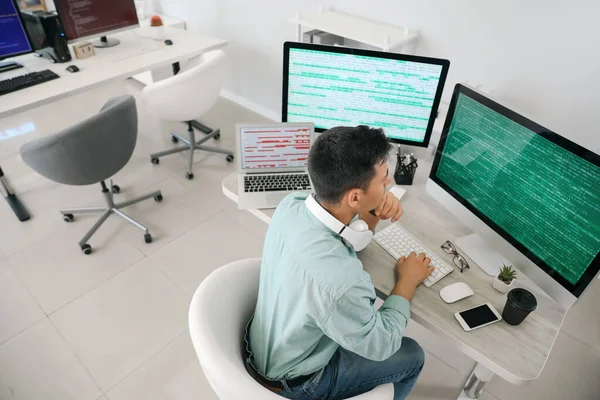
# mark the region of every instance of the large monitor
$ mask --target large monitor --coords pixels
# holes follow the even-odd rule
[[[582,147],[471,89],[459,84],[455,88],[427,187],[428,191],[478,233],[491,248],[498,251],[556,300],[567,307],[576,301],[600,270],[600,156]],[[463,248],[465,252],[480,250]]]
[[[119,41],[113,38],[107,38],[106,35],[137,27],[139,26],[134,0],[54,0],[55,6],[64,28],[66,36],[70,43],[82,40],[100,36],[100,40],[93,42],[94,46],[99,47],[108,47],[118,45]]]
[[[317,133],[339,125],[347,126],[366,125],[384,129],[391,142],[421,147],[428,147],[450,62],[446,60],[351,48],[302,43],[286,42],[284,48],[282,122],[313,122]]]
[[[15,0],[0,0],[0,60],[11,57],[32,52],[33,50]],[[0,72],[11,69],[17,68],[21,66],[20,64],[13,62],[0,63]]]

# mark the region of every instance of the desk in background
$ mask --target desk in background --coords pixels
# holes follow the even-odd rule
[[[227,43],[225,40],[165,26],[165,39],[173,40],[173,45],[167,46],[163,40],[155,40],[148,37],[149,26],[113,35],[121,41],[118,46],[96,50],[95,56],[81,60],[75,59],[68,63],[54,64],[30,54],[14,58],[26,67],[1,74],[0,79],[5,79],[41,70],[48,69],[58,74],[61,78],[8,94],[0,97],[0,118],[12,115],[116,81],[123,80],[146,71],[169,67],[175,63],[194,57],[211,50],[225,47]],[[0,191],[14,209],[20,220],[27,220],[30,216],[7,185],[0,180]],[[65,67],[74,64],[80,68],[80,72],[74,73],[66,72]]]
[[[454,318],[454,313],[489,301],[500,313],[505,306],[506,296],[492,289],[492,278],[469,260],[473,267],[461,274],[458,269],[430,288],[420,285],[413,299],[411,313],[414,320],[434,333],[442,340],[456,347],[477,363],[472,376],[467,380],[482,385],[490,380],[494,374],[516,385],[523,385],[539,377],[548,358],[565,316],[567,312],[522,274],[516,282],[515,287],[524,287],[533,292],[538,300],[538,307],[521,325],[514,327],[501,322],[470,332],[465,332]],[[443,242],[472,233],[469,229],[424,191],[432,160],[430,155],[429,159],[420,160],[414,183],[402,198],[404,214],[400,222],[429,248],[435,251],[452,266],[452,259],[442,251],[437,251]],[[370,275],[379,297],[385,299],[395,285],[395,260],[374,241],[358,255],[365,269]],[[458,281],[466,282],[476,293],[471,297],[453,304],[443,303],[438,292],[444,287]],[[237,173],[224,178],[222,185],[223,193],[237,203]],[[247,210],[268,224],[274,213],[273,209]],[[379,228],[384,228],[390,222],[384,221],[379,224]],[[457,399],[468,399],[463,391]]]

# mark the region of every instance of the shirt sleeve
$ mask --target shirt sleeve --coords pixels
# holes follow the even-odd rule
[[[332,310],[320,327],[326,335],[345,349],[373,361],[382,361],[387,359],[400,349],[404,331],[410,318],[410,302],[401,296],[390,295],[378,311],[372,303],[374,292],[372,285],[368,282],[362,282],[349,288],[334,304]]]

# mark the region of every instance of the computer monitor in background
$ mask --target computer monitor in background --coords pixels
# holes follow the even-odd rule
[[[107,38],[106,35],[116,33],[125,30],[134,28],[139,26],[134,0],[54,0],[55,6],[63,25],[67,37],[69,42],[73,42],[100,36],[100,40],[92,42],[95,47],[111,47],[119,44],[119,40],[112,38]]]
[[[0,60],[32,52],[33,50],[22,20],[18,7],[15,0],[0,0]],[[22,65],[14,61],[8,61],[4,62],[0,62],[0,72],[4,72],[10,70],[22,67]]]
[[[348,126],[364,125],[383,128],[391,142],[421,147],[428,147],[450,62],[446,60],[350,48],[301,43],[285,42],[284,47],[282,122],[313,122],[317,133],[339,125]]]
[[[565,307],[571,306],[600,271],[600,156],[543,127],[473,90],[459,84],[455,88],[426,190],[475,231],[479,236],[469,236],[457,240],[457,245],[478,264],[485,264],[490,258],[482,248],[497,250],[552,297]]]

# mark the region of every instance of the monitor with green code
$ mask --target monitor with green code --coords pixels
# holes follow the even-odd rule
[[[284,69],[282,122],[313,122],[318,133],[333,127],[364,125],[383,129],[392,142],[422,147],[428,146],[449,66],[449,61],[438,59],[343,47],[287,42],[284,46]]]
[[[545,128],[477,92],[462,85],[457,85],[451,102],[430,178],[569,291],[577,297],[600,271],[600,156]]]

